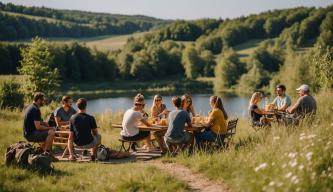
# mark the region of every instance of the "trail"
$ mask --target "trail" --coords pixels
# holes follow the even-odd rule
[[[194,191],[216,192],[219,192],[230,191],[226,185],[222,182],[217,182],[210,180],[206,177],[199,173],[196,173],[184,166],[176,163],[163,162],[159,160],[155,160],[153,161],[149,161],[149,164],[154,166],[163,171],[167,173],[188,184],[191,190]]]

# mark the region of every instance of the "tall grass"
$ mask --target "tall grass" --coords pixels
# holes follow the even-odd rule
[[[56,171],[50,175],[46,176],[42,176],[33,171],[25,170],[13,167],[4,167],[4,158],[0,158],[0,191],[188,191],[188,185],[174,178],[167,174],[162,172],[151,166],[134,162],[119,164],[82,163],[54,163]],[[4,157],[7,146],[20,140],[25,140],[23,136],[23,112],[18,110],[13,111],[7,110],[0,110],[0,156]],[[120,130],[118,129],[112,129],[111,124],[112,123],[121,121],[122,113],[105,113],[96,116],[97,122],[99,126],[99,130],[102,135],[102,143],[115,149],[119,149],[120,144],[117,140]],[[50,106],[42,107],[42,115],[51,111],[55,104],[53,102]]]
[[[307,191],[333,191],[333,115],[332,117],[333,110],[333,93],[322,93],[317,95],[318,107],[317,115],[315,120],[305,120],[297,127],[288,127],[273,125],[271,129],[254,132],[246,121],[241,121],[238,130],[233,147],[226,151],[209,154],[204,152],[199,152],[189,157],[185,155],[180,156],[174,160],[183,164],[205,175],[210,178],[218,180],[224,179],[234,191]]]

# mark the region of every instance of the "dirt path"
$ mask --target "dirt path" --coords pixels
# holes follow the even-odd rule
[[[184,166],[174,163],[162,162],[159,160],[155,160],[153,161],[149,161],[149,164],[154,166],[174,176],[178,179],[187,183],[193,191],[218,192],[226,191],[230,191],[226,185],[222,182],[218,182],[212,181],[207,178],[201,174],[200,173],[196,173]]]

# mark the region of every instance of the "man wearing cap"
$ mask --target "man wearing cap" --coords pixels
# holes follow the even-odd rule
[[[145,145],[147,148],[149,150],[153,148],[151,144],[150,137],[150,132],[148,131],[140,131],[138,127],[139,122],[147,126],[151,126],[151,124],[147,122],[145,116],[144,118],[143,110],[145,105],[144,100],[144,96],[141,94],[137,94],[134,99],[134,106],[130,109],[127,110],[124,115],[122,122],[122,129],[120,133],[121,136],[123,140],[132,141],[144,140]],[[135,143],[131,143],[131,149],[135,151]]]
[[[317,106],[316,103],[315,99],[310,95],[310,89],[308,85],[304,84],[298,88],[295,90],[297,90],[300,97],[294,105],[289,109],[287,109],[287,112],[294,115],[293,117],[297,119],[302,118],[303,118],[307,115],[311,115],[316,113]]]
[[[277,96],[273,101],[272,104],[277,107],[277,110],[280,111],[285,111],[291,104],[291,100],[289,96],[285,94],[286,88],[284,85],[280,84],[276,86],[276,90]]]

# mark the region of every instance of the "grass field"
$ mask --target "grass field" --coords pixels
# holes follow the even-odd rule
[[[233,144],[229,150],[212,152],[195,151],[194,155],[181,154],[175,158],[163,157],[160,161],[174,162],[185,165],[196,172],[202,173],[207,177],[217,181],[224,180],[233,191],[333,191],[333,144],[332,140],[333,134],[333,110],[332,91],[316,95],[318,106],[317,118],[313,121],[306,121],[297,127],[286,127],[273,124],[272,128],[256,132],[250,127],[247,119],[240,119]],[[55,163],[56,172],[49,176],[41,177],[36,173],[16,168],[0,166],[0,191],[71,191],[75,190],[88,191],[189,191],[187,184],[179,181],[167,174],[148,164],[136,163],[113,164],[85,163]],[[5,149],[9,144],[23,139],[22,132],[22,125],[23,113],[19,111],[0,110],[0,155],[4,155]],[[102,135],[102,143],[115,149],[121,145],[117,140],[119,136],[119,129],[112,129],[111,124],[121,121],[122,113],[104,113],[95,115],[97,122],[100,127],[99,131]],[[53,107],[42,107],[42,114],[45,114],[55,107],[53,103]],[[0,164],[4,164],[2,158]]]

